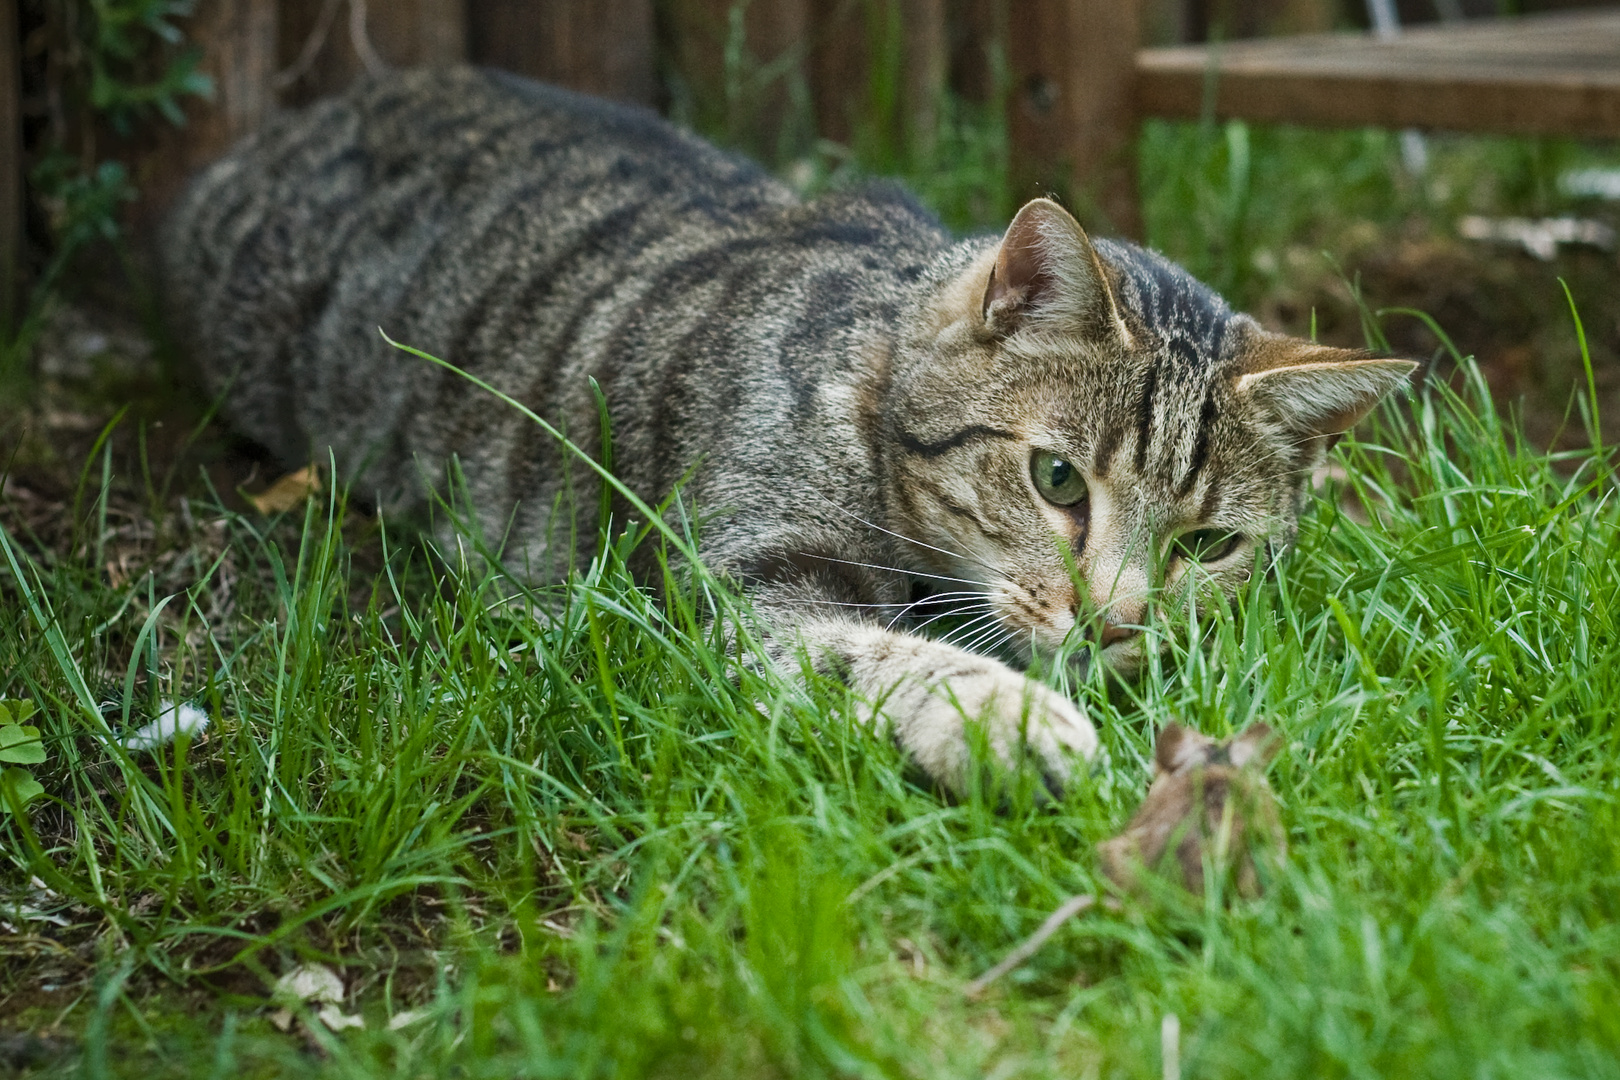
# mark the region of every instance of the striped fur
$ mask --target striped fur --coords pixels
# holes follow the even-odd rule
[[[453,69],[392,75],[274,123],[198,177],[172,218],[164,244],[166,291],[177,321],[232,423],[291,464],[332,455],[355,492],[397,515],[418,515],[455,461],[487,538],[505,544],[505,561],[538,579],[563,574],[595,546],[595,488],[534,425],[454,376],[387,347],[376,329],[470,370],[552,420],[588,451],[600,452],[595,380],[611,413],[615,473],[650,502],[679,484],[704,514],[703,558],[751,589],[785,664],[796,646],[852,683],[930,773],[954,788],[969,767],[965,724],[982,722],[1002,758],[1033,757],[1055,785],[1096,748],[1095,731],[1074,706],[984,652],[1050,653],[1073,635],[1099,634],[1100,658],[1128,670],[1140,661],[1148,598],[1201,578],[1230,591],[1248,575],[1258,549],[1291,538],[1304,477],[1329,440],[1404,375],[1407,365],[1324,350],[1268,334],[1163,258],[1120,241],[1092,242],[1054,203],[1030,203],[1003,237],[956,242],[903,191],[883,184],[805,202],[755,166],[637,111],[491,72]],[[1086,475],[1091,497],[1067,510],[1045,502],[1031,481],[1032,453],[1056,452]],[[1202,527],[1242,532],[1241,549],[1200,575],[1165,558],[1178,534]],[[913,633],[917,625],[953,608],[965,616],[964,648]]]

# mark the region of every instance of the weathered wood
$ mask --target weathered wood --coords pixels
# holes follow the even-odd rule
[[[946,22],[948,55],[948,80],[951,90],[970,101],[981,103],[989,102],[996,91],[994,66],[1004,35],[1000,27],[1005,21],[1004,3],[1000,0],[946,0]]]
[[[1213,89],[1212,115],[1260,121],[1602,137],[1620,137],[1620,11],[1609,10],[1414,28],[1395,39],[1379,40],[1367,35],[1327,35],[1232,43],[1217,47],[1143,50],[1138,59],[1137,107],[1142,115],[1196,117],[1204,114],[1206,91]]]
[[[0,0],[0,327],[8,327],[16,310],[15,302],[22,283],[24,223],[22,139],[21,130],[21,73],[18,6],[16,0]]]
[[[188,38],[202,50],[201,70],[213,80],[213,99],[188,101],[186,127],[178,129],[158,128],[154,134],[157,149],[143,154],[137,175],[143,199],[135,220],[143,227],[172,200],[191,173],[223,154],[237,140],[253,130],[277,107],[273,82],[278,66],[278,0],[214,0],[200,7],[187,29]]]
[[[299,104],[345,89],[358,76],[372,69],[451,63],[468,58],[468,0],[279,0],[280,69],[284,74],[278,84],[283,104]]]
[[[367,11],[368,32],[379,58],[390,67],[405,67],[453,63],[467,59],[468,10],[466,0],[370,0]]]
[[[931,149],[938,130],[939,108],[948,81],[949,42],[946,26],[946,0],[899,0],[904,39],[902,74],[902,101],[904,136],[916,152],[925,153]]]
[[[812,0],[664,0],[659,9],[674,76],[672,112],[702,130],[769,160],[805,150],[813,133],[803,121],[811,119],[796,91],[802,87],[811,46]]]
[[[817,132],[821,137],[846,145],[851,142],[866,103],[868,82],[867,32],[863,5],[857,0],[811,0],[810,13],[811,35],[807,63]]]
[[[1010,5],[1007,28],[1007,52],[1012,84],[1009,121],[1014,179],[1027,197],[1049,192],[1064,197],[1089,224],[1130,235],[1140,233],[1134,153],[1136,131],[1133,86],[1139,30],[1138,0],[1023,0]]]
[[[948,34],[947,0],[819,0],[811,6],[810,77],[818,134],[845,145],[862,138],[880,139],[893,149],[927,154],[937,134],[938,110],[950,74],[952,43]],[[889,65],[875,72],[874,65]]]
[[[1270,35],[1318,33],[1332,29],[1337,5],[1330,0],[1179,0],[1181,19],[1181,40],[1195,43],[1215,39],[1228,41]],[[1153,7],[1162,7],[1164,0],[1160,0]]]
[[[613,99],[647,105],[659,103],[654,13],[651,0],[467,0],[469,54],[474,61]]]

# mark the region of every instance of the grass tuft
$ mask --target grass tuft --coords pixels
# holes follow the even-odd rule
[[[91,978],[88,997],[8,1003],[15,1023],[41,1027],[63,1010],[90,1075],[186,1074],[191,1061],[275,1071],[297,1064],[330,1076],[800,1076],[1157,1075],[1162,1017],[1178,1016],[1186,1075],[1611,1075],[1620,1037],[1620,809],[1616,806],[1620,526],[1609,450],[1540,454],[1502,427],[1475,372],[1457,389],[1431,381],[1339,449],[1292,556],[1225,610],[1171,630],[1172,653],[1139,684],[1071,686],[1097,719],[1110,764],[1053,807],[1022,786],[949,801],[923,787],[890,742],[856,727],[840,688],[785,683],[756,662],[745,606],[712,577],[665,576],[661,602],[626,569],[639,544],[677,551],[684,534],[615,529],[587,570],[560,586],[523,591],[498,572],[498,560],[439,553],[385,532],[332,494],[270,523],[195,504],[167,568],[111,585],[92,543],[54,552],[6,535],[0,696],[38,703],[45,795],[1,822],[9,923],[55,945],[18,961],[13,987]],[[1028,964],[972,1003],[960,991],[1070,894],[1101,886],[1092,844],[1116,831],[1141,796],[1153,730],[1173,717],[1223,736],[1263,717],[1288,741],[1273,775],[1293,854],[1262,900],[1133,906],[1072,921]],[[366,1028],[336,1036],[308,1017],[309,1052],[273,1031],[263,998],[278,975],[308,961],[332,966]],[[181,699],[214,717],[206,736],[147,755],[108,739]],[[145,1003],[203,991],[206,1004],[184,1027],[152,1026]]]

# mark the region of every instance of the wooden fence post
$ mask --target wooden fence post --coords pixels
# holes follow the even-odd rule
[[[368,27],[372,43],[380,59],[389,66],[404,67],[453,63],[467,59],[468,10],[466,0],[373,0],[368,6]]]
[[[298,73],[292,85],[281,88],[282,102],[295,105],[341,91],[370,67],[402,67],[450,63],[468,58],[468,0],[279,0],[280,69]]]
[[[807,147],[815,133],[805,128],[782,138],[786,125],[810,118],[807,111],[795,113],[806,102],[794,98],[795,81],[805,77],[813,23],[811,0],[753,0],[745,5],[734,0],[669,0],[661,6],[661,32],[666,38],[676,77],[672,112],[701,130],[747,150],[772,163],[784,151],[795,153]]]
[[[469,55],[475,61],[596,95],[644,105],[656,105],[659,95],[652,0],[467,0]]]
[[[818,134],[837,142],[850,143],[860,134],[856,129],[863,124],[880,126],[882,139],[898,150],[927,154],[937,133],[940,99],[946,87],[950,64],[950,44],[947,29],[946,0],[813,0],[808,55]],[[874,79],[874,65],[897,63],[897,68]],[[890,101],[873,100],[875,87],[894,94]],[[889,50],[889,55],[873,55],[874,47]]]
[[[201,69],[213,81],[213,100],[187,102],[187,124],[182,130],[156,126],[149,149],[139,151],[138,184],[143,197],[136,213],[136,226],[143,228],[165,209],[193,172],[220,156],[239,139],[254,130],[277,107],[273,81],[277,70],[277,0],[215,0],[201,5],[186,32],[202,53]]]
[[[1137,127],[1133,83],[1139,35],[1139,0],[1008,0],[1007,47],[1011,84],[1009,125],[1015,182],[1026,196],[1050,192],[1068,197],[1074,209],[1092,224],[1128,235],[1140,234],[1134,150]]]
[[[863,5],[851,0],[811,0],[810,18],[811,36],[807,60],[818,136],[846,144],[851,143],[857,118],[865,108],[869,58]]]
[[[931,150],[938,130],[940,102],[948,81],[949,47],[946,19],[945,0],[900,0],[904,32],[902,100],[906,137],[914,151],[925,154]]]
[[[23,268],[24,210],[21,122],[21,59],[19,33],[19,10],[16,0],[0,0],[0,327],[9,329],[21,289]]]

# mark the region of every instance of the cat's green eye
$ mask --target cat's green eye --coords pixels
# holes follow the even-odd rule
[[[1242,534],[1219,529],[1202,529],[1184,533],[1173,541],[1172,548],[1175,555],[1192,562],[1205,563],[1218,561],[1233,553],[1244,539]]]
[[[1088,493],[1086,484],[1078,469],[1071,463],[1049,452],[1037,451],[1032,458],[1031,466],[1032,478],[1039,493],[1048,501],[1060,507],[1073,507],[1084,501]]]

